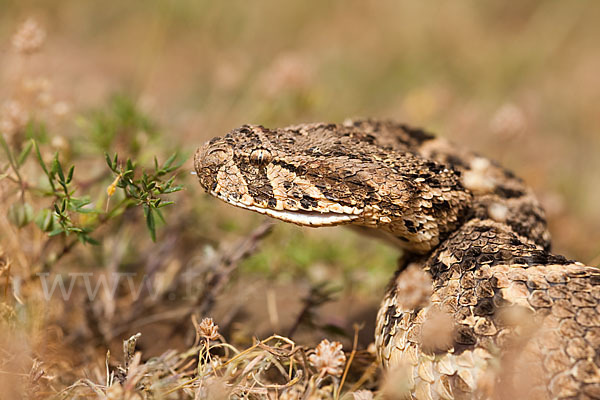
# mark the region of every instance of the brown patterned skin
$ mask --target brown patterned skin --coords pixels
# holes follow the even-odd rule
[[[348,224],[382,236],[404,249],[405,256],[385,295],[377,317],[376,343],[382,363],[389,369],[404,369],[413,399],[506,398],[600,398],[600,271],[552,254],[544,214],[530,189],[518,178],[496,164],[423,131],[389,121],[360,120],[337,124],[307,124],[274,130],[246,125],[204,145],[195,154],[195,168],[201,185],[211,194],[233,205],[302,225],[317,226]],[[432,297],[421,307],[406,308],[400,288],[405,266],[417,265],[430,275],[433,285]]]

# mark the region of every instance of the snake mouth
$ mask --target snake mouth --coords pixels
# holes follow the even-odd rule
[[[359,218],[359,215],[329,212],[323,212],[299,210],[289,211],[291,210],[276,210],[268,208],[259,207],[254,205],[248,205],[224,196],[214,193],[210,193],[214,196],[234,206],[266,215],[283,221],[292,223],[303,226],[310,226],[314,227],[323,226],[331,226],[349,223]]]

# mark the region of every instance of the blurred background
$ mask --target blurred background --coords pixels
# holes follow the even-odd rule
[[[192,175],[191,155],[202,142],[249,122],[274,127],[313,121],[340,122],[349,117],[385,117],[421,126],[502,163],[533,186],[547,212],[556,252],[586,263],[600,263],[600,49],[600,3],[592,1],[564,2],[543,0],[439,2],[345,0],[313,2],[264,0],[219,2],[204,0],[56,1],[0,0],[0,129],[18,149],[30,137],[75,166],[77,189],[91,197],[93,207],[104,211],[107,199],[104,193],[115,177],[98,172],[106,169],[103,152],[135,157],[143,165],[151,165],[154,155],[163,161],[176,149],[185,161],[176,180],[185,188],[171,197],[175,203],[164,210],[166,223],[159,225],[155,244],[145,232],[143,213],[133,209],[93,231],[100,245],[81,245],[62,256],[60,238],[50,240],[32,224],[17,226],[4,216],[0,225],[3,250],[12,263],[5,287],[14,291],[16,282],[22,282],[18,300],[5,293],[7,307],[23,322],[17,346],[27,357],[11,358],[11,369],[28,372],[35,359],[45,363],[47,371],[69,371],[54,383],[57,390],[68,382],[103,371],[107,348],[120,355],[121,340],[140,331],[139,347],[145,356],[157,355],[169,348],[184,350],[193,327],[189,319],[199,306],[218,323],[228,341],[243,344],[275,332],[290,335],[300,343],[313,346],[325,336],[351,343],[353,322],[364,323],[359,344],[365,349],[372,339],[375,314],[386,283],[393,272],[398,252],[342,229],[304,229],[277,223],[269,235],[252,242],[264,219],[226,205],[203,194]],[[133,300],[129,294],[88,304],[83,299],[40,301],[40,281],[30,277],[41,271],[61,273],[83,270],[95,273],[118,271],[150,275],[159,298]],[[221,281],[212,303],[201,299],[216,271],[244,242],[250,249]],[[5,209],[21,199],[4,181],[1,194]],[[45,134],[33,134],[24,128],[28,121],[44,124]],[[48,206],[47,201],[28,194],[34,212]],[[32,165],[32,180],[42,173]],[[18,34],[29,20],[29,32]],[[3,346],[15,347],[13,336]]]

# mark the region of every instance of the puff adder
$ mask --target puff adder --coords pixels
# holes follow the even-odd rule
[[[412,398],[423,399],[520,398],[563,399],[600,399],[600,271],[550,252],[550,241],[543,210],[525,182],[495,163],[421,130],[391,121],[357,120],[338,124],[304,124],[275,130],[249,124],[208,142],[196,151],[194,165],[201,185],[209,193],[230,204],[296,224],[308,226],[348,225],[388,240],[405,250],[398,270],[387,289],[377,316],[376,343],[381,362],[389,371],[402,370]],[[420,305],[407,305],[402,288],[415,268],[428,274],[432,286],[430,297]]]

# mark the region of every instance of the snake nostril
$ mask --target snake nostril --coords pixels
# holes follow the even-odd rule
[[[200,170],[207,169],[211,170],[228,162],[233,156],[233,152],[231,148],[227,146],[223,146],[221,143],[217,145],[212,145],[199,149],[196,156],[195,168],[199,174]]]
[[[214,149],[210,149],[207,153],[207,156],[218,156],[222,154],[226,154],[226,151],[222,148],[212,148]]]
[[[218,186],[216,179],[219,170],[233,158],[233,148],[222,143],[209,143],[199,148],[195,155],[194,162],[194,166],[199,182],[204,189],[209,192],[213,192],[217,190]]]

